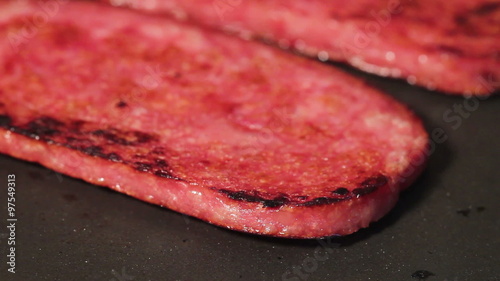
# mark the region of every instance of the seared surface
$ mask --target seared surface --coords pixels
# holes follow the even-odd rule
[[[360,81],[333,69],[256,43],[241,40],[167,20],[89,3],[66,3],[44,24],[36,27],[34,33],[20,41],[1,41],[0,46],[0,151],[16,157],[40,163],[57,171],[117,190],[130,195],[231,229],[276,236],[305,238],[351,233],[384,215],[394,205],[400,191],[417,176],[422,167],[427,136],[420,123],[405,107],[365,85]],[[29,27],[26,22],[40,12],[39,6],[18,1],[1,3],[0,36],[6,38],[23,35]]]
[[[210,26],[238,33],[246,37],[250,36],[268,40],[284,48],[293,48],[302,53],[313,56],[317,56],[322,60],[344,61],[362,70],[380,75],[407,79],[409,83],[452,93],[480,95],[487,94],[499,89],[500,69],[500,2],[490,0],[458,0],[446,1],[418,0],[349,1],[341,0],[329,1],[321,0],[305,1],[267,0],[245,1],[208,1],[152,0],[148,1],[128,0],[103,0],[114,4],[130,6],[139,9],[170,14],[181,19],[188,19]]]

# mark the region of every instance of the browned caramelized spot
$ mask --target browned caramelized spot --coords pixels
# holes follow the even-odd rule
[[[110,128],[105,130],[101,129],[91,132],[93,135],[104,138],[109,142],[114,144],[125,145],[127,146],[132,145],[136,145],[146,143],[157,139],[154,136],[140,132],[135,131],[133,132],[126,132],[116,129]]]
[[[109,161],[122,163],[129,166],[137,171],[149,173],[159,177],[177,180],[183,180],[173,175],[167,162],[161,157],[167,152],[166,148],[162,147],[157,144],[158,136],[137,131],[127,131],[110,127],[103,129],[96,129],[100,125],[79,120],[75,120],[65,123],[53,118],[45,116],[33,119],[25,124],[20,125],[15,123],[9,115],[0,115],[0,127],[21,135],[50,144],[58,145],[78,151],[90,156],[104,159]],[[137,153],[137,149],[146,154]]]
[[[451,54],[458,56],[462,56],[464,55],[463,51],[454,47],[450,46],[442,45],[438,45],[437,48],[439,51]]]
[[[455,18],[455,22],[459,25],[465,25],[468,21],[467,17],[464,15],[457,15]]]
[[[276,208],[287,205],[310,207],[315,206],[328,205],[364,196],[374,192],[388,183],[387,177],[380,175],[368,178],[359,184],[361,186],[351,191],[342,187],[338,188],[331,192],[332,195],[308,199],[310,197],[303,195],[289,196],[285,194],[280,194],[274,195],[256,191],[234,191],[226,189],[211,188],[225,195],[232,200],[254,203],[262,203],[263,207],[272,208]]]
[[[121,108],[127,107],[128,105],[127,103],[123,101],[119,101],[116,105],[116,107]]]
[[[500,3],[496,2],[493,2],[489,3],[485,3],[481,5],[476,9],[472,12],[478,15],[485,15],[493,12],[497,9],[500,8]]]

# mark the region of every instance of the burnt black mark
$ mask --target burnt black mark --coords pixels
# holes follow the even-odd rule
[[[70,128],[72,128],[74,130],[80,130],[85,124],[86,123],[82,120],[75,120],[70,122]]]
[[[141,144],[148,143],[152,141],[156,141],[157,139],[156,137],[150,134],[145,133],[136,131],[133,133],[136,139],[135,141],[136,143]]]
[[[76,141],[80,140],[74,137],[68,136],[69,137],[65,137],[65,139],[66,141],[71,143],[74,142],[78,142]]]
[[[282,206],[288,203],[289,201],[287,197],[283,196],[278,196],[271,200],[265,200],[262,202],[264,207],[271,208],[277,208]]]
[[[388,180],[386,176],[382,175],[377,175],[379,176],[376,176],[368,178],[361,183],[361,188],[371,188],[375,187],[376,188],[386,185],[388,182]]]
[[[116,105],[117,108],[124,108],[128,106],[128,105],[127,103],[123,101],[119,101]]]
[[[12,120],[10,116],[6,115],[0,115],[0,127],[4,128],[8,128],[12,123]]]
[[[353,194],[357,197],[363,196],[371,193],[378,189],[378,188],[383,186],[387,184],[388,180],[385,176],[380,175],[378,176],[369,178],[362,182],[360,187],[353,190]]]
[[[10,126],[10,130],[33,139],[40,139],[45,140],[60,133],[61,132],[60,128],[65,124],[55,119],[48,117],[41,117],[34,120],[30,122],[24,127],[18,127]]]
[[[126,146],[144,144],[157,140],[157,137],[150,134],[145,133],[136,131],[128,132],[122,131],[112,128],[102,129],[95,130],[91,132],[92,135],[103,139],[107,141],[108,143],[122,145]]]
[[[135,143],[132,141],[130,141],[123,137],[118,136],[114,131],[115,130],[106,130],[100,129],[92,132],[92,135],[103,138],[104,139],[108,142],[110,143],[122,145],[132,145]]]
[[[162,159],[155,159],[155,162],[157,166],[161,168],[165,168],[169,166],[168,165],[166,161]]]
[[[346,199],[350,199],[352,197],[346,198],[348,197],[340,198],[324,197],[320,197],[306,202],[302,204],[298,204],[301,206],[305,206],[307,207],[312,206],[327,205],[335,203],[346,200]]]
[[[73,149],[94,157],[98,157],[104,159],[114,162],[125,162],[120,155],[114,152],[106,153],[102,147],[97,145],[92,145],[89,140],[81,139],[77,139],[75,138],[68,142],[64,144],[59,144],[68,148]],[[65,138],[67,142],[69,138]]]
[[[154,176],[155,175],[159,177],[170,179],[181,181],[183,181],[183,179],[176,177],[169,172],[164,170],[158,170],[154,172]]]
[[[148,163],[138,162],[134,162],[133,165],[134,169],[135,169],[142,172],[148,172],[152,170],[152,165]]]
[[[388,183],[388,179],[382,175],[378,175],[364,180],[360,185],[360,187],[355,189],[351,192],[347,189],[342,187],[338,188],[331,192],[333,196],[327,196],[319,197],[308,200],[308,196],[301,195],[297,196],[288,196],[284,194],[274,195],[264,193],[256,191],[234,191],[223,189],[211,188],[225,195],[232,200],[254,203],[262,203],[263,207],[272,208],[277,208],[285,205],[289,205],[309,207],[334,204],[340,202],[367,195],[375,191]]]
[[[339,188],[335,189],[337,190],[332,191],[332,194],[337,195],[347,195],[349,192],[349,190],[345,188],[341,187]]]
[[[4,128],[21,135],[50,144],[57,145],[81,152],[87,155],[104,159],[113,162],[118,162],[130,166],[136,170],[142,172],[146,172],[159,177],[183,181],[184,180],[173,175],[166,160],[160,158],[167,151],[164,147],[156,146],[154,142],[158,140],[158,136],[137,131],[125,131],[110,127],[105,129],[97,129],[90,123],[80,120],[72,120],[65,123],[50,117],[43,116],[38,118],[33,119],[28,123],[24,125],[15,125],[13,119],[9,116],[4,114],[0,116],[0,127]],[[136,146],[150,151],[144,153],[134,153],[133,150]],[[122,146],[118,148],[118,151],[113,151],[117,145]],[[117,153],[124,150],[123,154]],[[93,130],[88,128],[93,126]]]
[[[357,188],[353,190],[353,195],[354,193],[356,197],[364,196],[365,195],[371,193],[376,190],[376,187],[368,187],[366,188]]]
[[[467,209],[457,210],[456,213],[461,215],[465,217],[468,217],[469,213],[470,215],[471,209],[469,208]]]
[[[375,188],[376,189],[387,184],[388,182],[388,180],[386,176],[382,175],[379,175],[374,177],[368,178],[361,183],[361,188],[366,189],[371,189]]]
[[[480,207],[476,207],[476,211],[480,213],[481,212],[485,211],[487,209],[483,206],[478,206]]]
[[[76,149],[88,155],[101,158],[106,158],[107,154],[104,153],[102,147],[93,145],[94,146],[83,147]]]
[[[224,189],[220,189],[219,192],[226,195],[229,198],[237,201],[241,201],[255,203],[262,203],[264,207],[271,208],[277,208],[289,203],[289,199],[285,196],[282,195],[269,199],[264,198],[259,192],[235,191],[232,191]]]
[[[150,162],[140,161],[130,162],[131,166],[136,170],[142,172],[147,172],[159,177],[164,178],[178,180],[182,181],[184,180],[180,178],[175,176],[169,171],[168,170],[169,165],[168,164],[165,160],[157,158],[155,158]]]
[[[219,191],[231,199],[238,201],[253,202],[262,202],[266,200],[256,194],[250,194],[245,191],[233,191],[222,189]]]
[[[473,11],[474,14],[482,16],[493,12],[499,8],[500,8],[500,3],[494,2],[490,2],[492,3],[486,3],[481,5]]]
[[[107,155],[107,159],[114,162],[121,162],[124,160],[119,155],[113,152],[108,154]]]
[[[425,270],[418,270],[411,274],[412,279],[413,278],[415,278],[420,280],[424,280],[431,276],[435,276],[435,274],[429,271]]]

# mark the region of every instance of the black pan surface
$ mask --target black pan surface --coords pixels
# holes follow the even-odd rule
[[[487,281],[500,280],[499,264],[500,260],[500,144],[500,100],[498,96],[479,101],[432,92],[398,81],[376,77],[341,66],[347,71],[368,81],[410,107],[422,118],[428,131],[443,130],[445,141],[437,144],[424,173],[402,196],[396,207],[384,218],[370,227],[350,236],[320,240],[290,240],[255,236],[229,231],[85,182],[57,174],[38,165],[0,155],[1,216],[0,243],[1,247],[0,280],[111,280],[115,281],[136,280],[407,280],[454,281],[477,280]],[[16,274],[7,272],[8,238],[10,233],[7,227],[7,174],[16,174]]]

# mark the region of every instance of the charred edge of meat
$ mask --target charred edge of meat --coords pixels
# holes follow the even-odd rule
[[[150,143],[157,140],[156,136],[138,131],[122,131],[114,128],[94,130],[89,132],[84,130],[85,121],[78,120],[70,122],[69,125],[50,117],[46,117],[46,116],[34,119],[26,125],[22,126],[14,126],[11,116],[5,115],[0,115],[0,126],[22,135],[35,139],[40,139],[44,140],[48,137],[56,136],[65,132],[70,132],[76,135],[85,135],[89,134],[98,137],[102,138],[113,144],[124,145],[134,145]],[[84,141],[84,139],[80,140],[71,135],[65,138],[71,143],[71,140],[78,141]]]
[[[99,130],[87,131],[83,130],[85,122],[80,120],[71,122],[66,124],[50,117],[42,117],[35,119],[23,126],[15,126],[11,117],[7,115],[0,115],[0,127],[36,140],[43,141],[50,144],[54,144],[78,151],[90,156],[96,157],[114,162],[119,162],[129,166],[138,171],[152,174],[158,177],[182,181],[184,180],[177,177],[172,174],[166,161],[154,155],[160,155],[166,150],[161,147],[156,147],[150,152],[151,156],[145,156],[142,161],[136,161],[125,159],[116,152],[106,152],[104,148],[93,141],[91,136],[101,138],[112,144],[119,145],[127,145],[131,146],[148,143],[156,139],[156,136],[136,131],[130,132],[125,132],[112,128],[104,130]],[[62,136],[64,141],[57,141],[52,137]],[[71,134],[64,136],[69,132]]]
[[[86,146],[82,145],[77,145],[65,144],[54,142],[49,140],[48,142],[63,146],[67,148],[79,151],[88,155],[91,156],[100,158],[114,162],[121,162],[125,163],[122,158],[121,156],[114,152],[109,153],[105,153],[102,147],[95,145]]]
[[[349,196],[345,196],[347,197],[336,198],[332,197],[319,197],[301,204],[298,205],[303,206],[309,207],[312,206],[328,205],[342,201],[347,200],[353,198]]]
[[[361,183],[359,188],[354,189],[351,193],[348,189],[341,187],[336,189],[331,192],[332,196],[319,197],[306,201],[308,197],[306,196],[296,196],[290,197],[284,194],[282,194],[275,196],[255,191],[234,191],[223,189],[211,188],[233,200],[254,203],[262,203],[264,207],[271,208],[275,208],[287,205],[310,207],[315,206],[328,205],[364,196],[369,194],[388,183],[388,178],[382,175],[372,177],[368,178]]]
[[[339,188],[338,188],[333,191],[332,190],[332,194],[336,195],[340,195],[344,196],[348,194],[349,192],[349,190],[345,188],[341,187]]]
[[[39,140],[50,141],[46,138],[62,133],[60,128],[65,124],[57,120],[49,117],[43,117],[35,119],[30,122],[24,127],[14,126],[12,125],[13,121],[10,117],[6,115],[2,115],[0,126],[10,130],[10,131],[26,136],[30,138]]]
[[[379,176],[373,177],[367,179],[361,183],[361,187],[355,189],[351,192],[357,197],[363,196],[365,195],[373,192],[380,187],[384,186],[388,183],[388,179],[384,176],[380,175]]]
[[[232,191],[224,189],[219,189],[219,192],[226,195],[230,199],[238,201],[242,201],[256,203],[262,203],[264,207],[269,208],[276,208],[280,207],[289,203],[289,199],[283,195],[277,196],[272,199],[266,199],[261,196],[259,192],[253,192],[253,193],[245,191]]]

